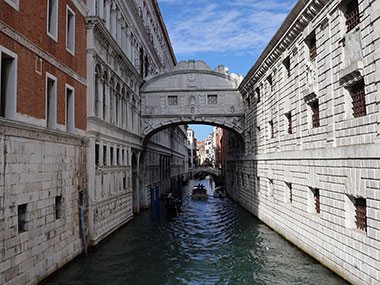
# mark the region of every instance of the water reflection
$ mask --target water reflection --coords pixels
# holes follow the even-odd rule
[[[213,198],[209,180],[200,181],[208,188],[209,199],[205,201],[195,201],[190,198],[192,186],[201,182],[193,179],[183,192],[185,197],[182,206],[182,211],[178,217],[168,218],[162,213],[160,222],[151,222],[149,211],[144,212],[115,234],[100,247],[90,253],[87,258],[78,259],[47,281],[46,284],[243,284],[344,284],[344,281],[279,236],[228,198],[223,199]]]

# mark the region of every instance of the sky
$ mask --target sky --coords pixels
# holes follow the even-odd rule
[[[213,69],[222,64],[229,68],[230,73],[246,75],[260,54],[266,46],[296,2],[296,0],[158,0],[159,5],[167,28],[177,61],[193,59],[204,61]],[[212,127],[206,128],[201,126],[191,127],[196,130],[196,139],[202,139],[212,131]]]

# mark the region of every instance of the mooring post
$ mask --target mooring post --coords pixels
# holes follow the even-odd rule
[[[154,187],[152,187],[150,188],[151,196],[151,217],[153,221],[155,218],[155,206],[154,191]]]
[[[159,186],[157,183],[156,188],[156,207],[157,217],[159,220],[160,216],[160,195]]]

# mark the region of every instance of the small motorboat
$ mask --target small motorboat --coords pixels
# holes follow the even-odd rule
[[[206,187],[202,184],[197,184],[199,185],[195,185],[192,192],[192,199],[195,200],[207,200],[208,198],[207,191]]]

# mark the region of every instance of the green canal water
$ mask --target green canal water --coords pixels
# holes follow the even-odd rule
[[[193,201],[189,196],[189,191],[194,183],[200,183],[192,179],[188,188],[183,191],[185,195],[181,213],[178,217],[170,218],[165,215],[163,206],[160,220],[152,223],[149,209],[136,217],[125,226],[115,233],[100,246],[89,252],[87,257],[77,259],[42,283],[46,284],[324,284],[347,284],[342,279],[291,244],[228,198],[222,199],[212,197],[208,179],[200,182],[208,186],[209,197],[208,201]]]

